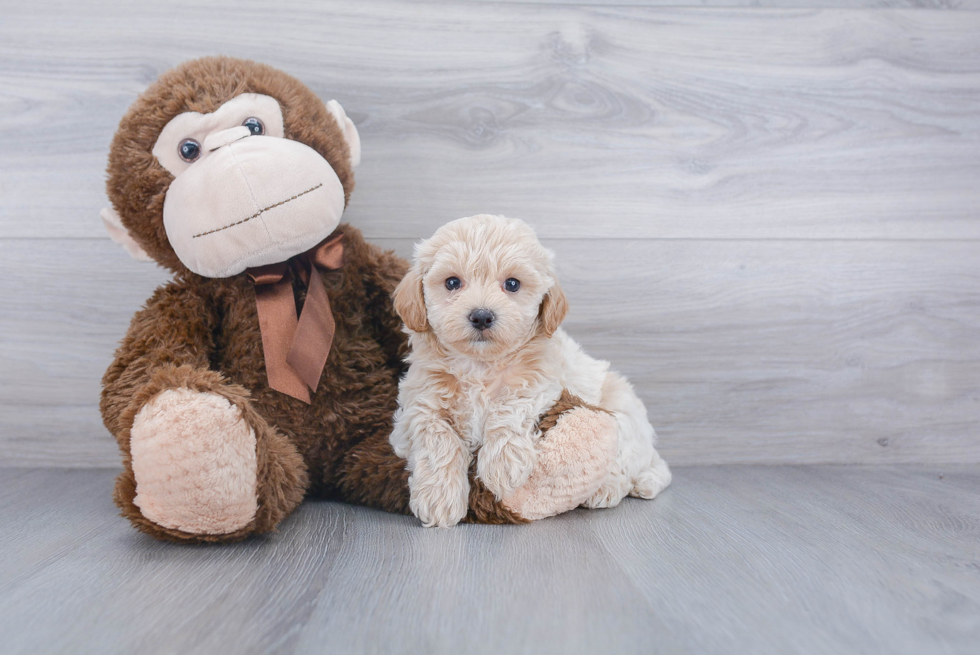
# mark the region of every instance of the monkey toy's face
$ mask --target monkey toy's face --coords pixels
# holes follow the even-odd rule
[[[339,223],[345,204],[343,186],[330,164],[311,147],[284,137],[283,118],[278,101],[267,95],[245,93],[230,100],[211,113],[186,112],[174,117],[164,128],[151,151],[161,165],[175,177],[166,195],[162,218],[169,241],[181,261],[193,272],[209,277],[228,277],[251,267],[278,262],[311,248],[330,234]]]
[[[359,158],[358,132],[335,100],[324,105],[306,88],[279,71],[237,60],[207,59],[180,66],[148,90],[123,120],[111,150],[109,191],[119,216],[103,214],[111,233],[132,251],[144,252],[164,265],[179,270],[173,256],[190,271],[209,278],[229,277],[250,268],[283,261],[311,248],[331,234],[340,221],[353,180],[350,170]]]

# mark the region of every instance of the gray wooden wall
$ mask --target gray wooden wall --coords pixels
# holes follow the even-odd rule
[[[2,0],[0,16],[0,463],[21,466],[114,466],[118,455],[97,414],[99,380],[135,309],[167,275],[152,265],[135,263],[107,238],[100,223],[107,145],[124,110],[159,73],[187,58],[210,54],[239,55],[273,64],[301,78],[325,99],[338,98],[359,128],[365,153],[347,218],[373,239],[408,255],[412,242],[457,217],[485,211],[523,217],[555,251],[572,308],[567,327],[593,354],[609,359],[634,380],[661,435],[662,452],[672,463],[979,462],[980,458],[980,20],[979,0],[705,0],[572,3],[524,2],[71,2]]]

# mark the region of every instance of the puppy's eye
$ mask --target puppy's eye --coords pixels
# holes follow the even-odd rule
[[[199,158],[201,154],[201,146],[195,139],[185,139],[179,144],[178,153],[182,160],[188,162],[192,162]]]
[[[508,278],[504,283],[504,289],[508,292],[514,293],[519,290],[521,285],[520,281],[514,278]]]
[[[462,285],[461,281],[457,276],[447,278],[445,282],[445,286],[448,290],[452,291],[460,289]]]
[[[249,117],[243,122],[243,126],[247,127],[250,131],[252,135],[262,135],[264,132],[264,125],[261,120],[255,117]]]

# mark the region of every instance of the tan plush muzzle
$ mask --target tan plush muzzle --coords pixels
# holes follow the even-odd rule
[[[206,277],[221,278],[238,274],[248,268],[280,262],[311,248],[330,235],[340,222],[345,204],[343,187],[332,167],[319,153],[304,144],[284,138],[265,136],[250,136],[247,128],[238,126],[210,134],[202,145],[206,155],[178,175],[167,192],[164,208],[164,224],[169,241],[180,260],[190,271]]]

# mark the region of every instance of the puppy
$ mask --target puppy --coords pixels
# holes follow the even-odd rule
[[[391,444],[398,455],[408,460],[411,511],[428,527],[456,525],[467,513],[470,463],[477,452],[477,475],[498,499],[506,499],[527,481],[535,465],[539,416],[559,399],[564,390],[613,416],[618,434],[618,450],[614,464],[600,488],[584,505],[593,508],[616,506],[626,495],[652,499],[671,482],[671,473],[654,448],[655,434],[644,407],[625,378],[609,369],[609,363],[591,358],[559,327],[567,311],[567,301],[554,275],[553,254],[542,246],[527,223],[499,216],[477,215],[448,223],[416,247],[414,264],[394,292],[394,307],[405,323],[410,342],[409,369],[400,386]]]

